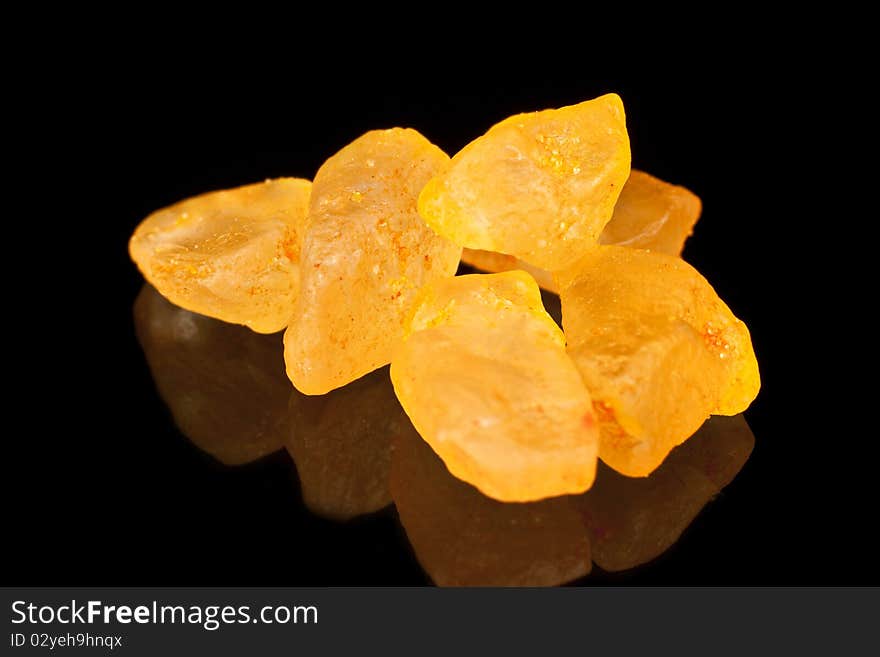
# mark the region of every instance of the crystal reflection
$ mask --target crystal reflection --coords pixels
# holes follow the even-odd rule
[[[287,386],[290,397],[288,439],[285,446],[295,462],[300,479],[304,503],[313,512],[328,518],[343,520],[379,510],[392,502],[387,481],[391,458],[391,438],[410,423],[396,399],[389,377],[388,368],[384,367],[341,388],[320,396],[301,395],[288,381]]]
[[[647,478],[626,478],[599,463],[595,485],[587,493],[522,504],[496,502],[451,475],[430,447],[419,437],[394,396],[386,367],[324,396],[305,396],[296,391],[285,376],[281,335],[265,335],[185,311],[169,303],[150,286],[143,287],[134,307],[136,331],[158,390],[183,434],[199,447],[227,465],[244,464],[286,447],[297,467],[304,503],[313,513],[340,521],[378,510],[392,502],[419,561],[434,582],[440,585],[559,585],[587,575],[594,564],[606,571],[623,571],[653,560],[674,544],[704,506],[742,470],[755,440],[743,417],[713,417],[690,439],[673,451],[661,467]]]
[[[164,400],[181,432],[197,446],[228,466],[247,463],[282,448],[286,439],[288,422],[287,411],[290,386],[285,373],[279,335],[260,335],[240,326],[225,323],[184,310],[168,302],[151,286],[145,284],[134,304],[135,329],[160,396]]]
[[[182,433],[198,447],[226,465],[245,464],[285,447],[296,462],[304,504],[314,513],[341,521],[377,510],[391,503],[388,482],[391,435],[410,423],[397,402],[385,367],[323,397],[302,395],[291,386],[284,369],[282,334],[260,335],[248,329],[186,311],[168,302],[151,286],[145,284],[134,305],[135,328],[157,388]]]

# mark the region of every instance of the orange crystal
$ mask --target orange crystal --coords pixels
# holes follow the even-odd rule
[[[346,384],[390,362],[393,346],[403,335],[403,319],[420,288],[426,283],[454,275],[460,258],[460,247],[434,233],[416,212],[416,198],[427,181],[447,164],[448,156],[413,129],[397,129],[369,131],[326,161],[315,177],[302,253],[301,291],[285,336],[285,357],[288,375],[296,388],[305,394],[322,394]]]
[[[397,396],[418,431],[444,461],[452,474],[496,500],[522,502],[586,490],[592,484],[595,468],[598,432],[589,394],[565,350],[565,337],[542,306],[539,288],[532,277],[521,271],[494,274],[460,276],[427,285],[415,304],[407,332],[392,361],[391,376]]]
[[[622,102],[616,94],[608,94],[595,99],[559,109],[515,115],[497,124],[454,156],[449,166],[426,185],[419,197],[419,212],[438,233],[465,247],[511,254],[541,268],[555,271],[569,266],[588,248],[594,244],[611,217],[615,203],[630,172],[630,151]]]
[[[206,193],[154,212],[137,227],[129,243],[130,254],[146,279],[165,297],[180,307],[228,322],[242,324],[260,333],[272,333],[284,328],[290,318],[299,289],[299,253],[311,186],[307,179],[281,178],[228,190]]]
[[[672,448],[692,435],[710,414],[734,415],[746,409],[761,387],[758,369],[747,326],[736,318],[707,282],[696,270],[679,258],[660,253],[617,246],[601,246],[589,252],[573,269],[560,276],[563,325],[568,343],[568,350],[593,398],[601,427],[600,458],[616,470],[630,476],[644,476],[656,468]]]

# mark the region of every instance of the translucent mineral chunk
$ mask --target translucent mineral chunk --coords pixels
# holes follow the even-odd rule
[[[129,243],[130,254],[146,279],[165,297],[183,308],[232,323],[243,324],[258,332],[271,333],[283,329],[289,320],[299,289],[299,253],[311,186],[309,180],[282,178],[228,190],[208,193],[188,199],[153,213],[138,226]]]
[[[598,432],[589,394],[565,350],[563,333],[544,310],[536,281],[523,271],[496,274],[459,276],[427,286],[415,305],[405,340],[395,352],[390,373],[397,396],[416,428],[456,476],[473,485],[488,496],[501,501],[528,501],[587,490],[594,477]]]
[[[630,150],[622,102],[615,93],[572,106],[513,116],[497,124],[454,156],[449,167],[429,182],[419,196],[419,212],[438,233],[465,247],[510,254],[538,267],[554,271],[568,267],[595,242],[612,215],[615,203],[630,172]]]
[[[760,384],[758,368],[748,331],[696,270],[680,259],[665,254],[617,246],[601,246],[590,251],[573,269],[560,276],[563,325],[570,354],[591,394],[601,427],[600,458],[616,470],[630,476],[644,476],[656,468],[672,448],[692,435],[710,414],[732,415],[744,411],[757,394]]]
[[[389,362],[393,346],[402,336],[404,316],[422,285],[454,274],[460,258],[460,248],[435,234],[418,215],[415,201],[424,184],[448,162],[448,156],[414,130],[397,128],[368,132],[325,162],[315,177],[302,253],[301,292],[285,336],[285,356],[288,374],[297,389],[306,394],[321,394],[350,382]]]

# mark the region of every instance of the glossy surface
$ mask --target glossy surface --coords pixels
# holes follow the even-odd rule
[[[287,407],[290,388],[281,360],[282,348],[279,335],[260,335],[246,328],[219,321],[179,308],[165,299],[151,285],[145,285],[138,296],[134,308],[135,329],[158,391],[172,413],[176,425],[191,441],[223,463],[233,465],[250,462],[282,448],[288,433]]]
[[[701,509],[736,476],[750,454],[754,439],[742,416],[712,418],[686,444],[674,449],[662,466],[648,478],[627,478],[600,464],[594,485],[586,494],[560,497],[529,503],[504,503],[491,499],[449,473],[441,460],[417,434],[394,397],[391,383],[384,368],[324,397],[305,396],[290,388],[271,353],[280,349],[280,335],[264,336],[174,307],[146,285],[135,305],[136,325],[154,380],[177,419],[183,400],[199,398],[198,421],[177,421],[182,433],[202,449],[215,456],[234,454],[227,462],[241,464],[277,450],[285,441],[299,475],[303,502],[314,513],[337,522],[377,510],[393,497],[402,530],[386,529],[389,542],[408,537],[417,558],[435,583],[442,585],[555,585],[582,578],[595,565],[606,570],[627,570],[656,558],[676,542]],[[358,539],[356,521],[337,525],[333,532],[312,523],[311,530],[322,534],[296,536],[297,542]],[[277,427],[271,441],[253,446],[253,422]],[[288,514],[299,502],[293,489],[286,493],[267,488],[265,495],[289,495]],[[240,467],[216,474],[235,481]],[[350,549],[374,549],[357,544]],[[234,422],[239,413],[247,421]],[[285,523],[284,513],[275,519]]]
[[[290,387],[289,432],[286,447],[297,467],[304,503],[313,513],[338,520],[345,520],[380,509],[391,503],[388,485],[392,438],[410,425],[395,397],[389,381],[388,367],[383,367],[341,388],[320,396],[306,396]]]
[[[754,437],[742,415],[712,417],[686,442],[673,450],[663,464],[648,477],[634,478],[622,476],[601,463],[593,489],[573,499],[590,533],[593,561],[605,571],[622,571],[644,564],[660,556],[675,543],[705,505],[731,481],[744,465],[754,447]]]
[[[420,562],[436,584],[443,586],[549,586],[562,584],[586,575],[591,569],[589,534],[581,518],[566,496],[529,503],[503,503],[483,495],[479,490],[450,474],[443,462],[417,432],[411,430],[395,438],[391,476],[391,489],[401,522]]]

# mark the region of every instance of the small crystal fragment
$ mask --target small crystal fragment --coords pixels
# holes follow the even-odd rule
[[[153,213],[138,226],[129,243],[130,254],[146,279],[165,297],[180,307],[228,322],[245,325],[259,333],[272,333],[283,329],[289,320],[299,289],[299,253],[311,186],[307,179],[280,178],[233,189],[208,193],[188,199]]]
[[[565,337],[542,306],[540,291],[532,277],[521,271],[495,274],[458,276],[426,286],[415,304],[405,339],[395,352],[390,373],[397,396],[416,428],[454,474],[496,500],[523,502],[587,490],[594,477],[598,432],[589,394],[565,350]]]
[[[599,244],[626,246],[656,251],[680,257],[686,239],[693,233],[693,228],[700,216],[702,208],[701,200],[687,188],[665,182],[642,171],[633,170],[617,201],[611,221],[606,225],[599,239]]]

